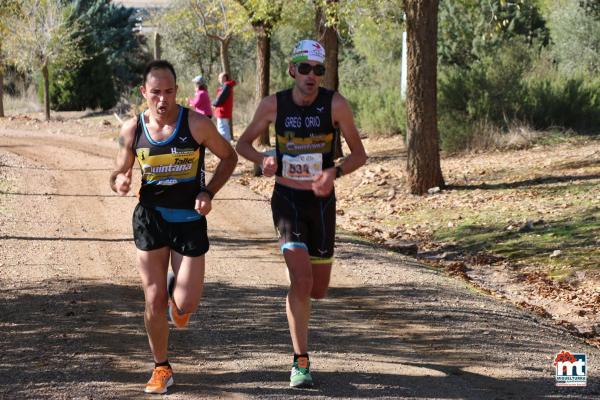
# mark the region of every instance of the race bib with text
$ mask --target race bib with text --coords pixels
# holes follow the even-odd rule
[[[296,180],[310,180],[322,171],[322,154],[318,153],[310,153],[306,154],[302,154],[297,156],[283,155],[282,160],[282,174],[284,177]]]

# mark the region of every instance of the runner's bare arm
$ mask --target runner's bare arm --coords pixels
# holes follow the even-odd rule
[[[335,93],[333,99],[332,110],[334,124],[339,127],[350,150],[350,154],[344,159],[340,166],[344,175],[351,173],[366,163],[367,157],[366,153],[355,124],[352,111],[346,99],[338,93]]]
[[[357,129],[354,123],[352,112],[350,107],[346,100],[339,93],[335,93],[333,98],[332,107],[332,116],[334,124],[341,129],[343,135],[350,149],[350,153],[343,161],[339,167],[343,175],[351,172],[357,169],[366,162],[367,157]],[[334,182],[336,175],[336,167],[334,167],[323,170],[321,174],[317,175],[312,183],[312,190],[318,196],[327,196],[333,190]]]
[[[269,125],[274,122],[277,110],[277,101],[275,95],[271,95],[262,100],[257,109],[251,122],[240,137],[236,146],[236,151],[245,158],[253,162],[262,166],[264,176],[271,176],[277,171],[277,162],[275,157],[267,157],[258,151],[253,147],[253,143],[264,131],[269,129]]]
[[[133,118],[125,122],[122,127],[118,139],[119,149],[115,163],[115,167],[110,176],[110,186],[113,191],[123,196],[129,192],[131,184],[132,167],[135,159],[133,148],[133,146],[135,135],[135,130],[137,123],[137,119]]]
[[[213,154],[219,158],[219,162],[210,181],[205,188],[213,195],[217,193],[225,184],[228,180],[233,172],[237,163],[237,155],[231,146],[219,133],[210,119],[195,112],[190,111],[190,128],[192,135],[197,142],[205,145]]]

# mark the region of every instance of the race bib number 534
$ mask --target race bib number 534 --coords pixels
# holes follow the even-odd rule
[[[322,171],[322,154],[318,153],[311,153],[294,156],[284,155],[282,159],[282,175],[288,178],[298,180],[310,180]]]

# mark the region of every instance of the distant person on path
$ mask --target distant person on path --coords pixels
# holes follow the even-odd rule
[[[336,211],[336,201],[334,189],[334,180],[355,170],[366,162],[367,156],[353,120],[352,112],[346,99],[338,93],[320,87],[325,71],[324,63],[325,55],[323,47],[317,42],[303,39],[294,46],[287,72],[294,80],[294,87],[264,98],[260,103],[250,124],[239,139],[236,148],[240,155],[257,164],[262,166],[263,174],[268,177],[275,175],[275,185],[271,200],[271,206],[274,224],[279,236],[279,244],[289,272],[290,284],[286,305],[287,315],[294,353],[290,381],[291,387],[309,387],[313,385],[308,352],[308,328],[311,310],[311,299],[323,299],[329,286],[334,250]],[[276,156],[267,156],[257,151],[253,146],[254,140],[272,124],[276,127]],[[351,153],[336,166],[334,162],[335,144],[339,137],[340,128]]]
[[[172,65],[163,59],[149,62],[144,72],[141,93],[146,100],[148,109],[123,124],[118,141],[120,146],[115,168],[110,177],[111,189],[124,197],[130,190],[133,165],[136,157],[141,169],[142,177],[138,203],[133,214],[133,227],[134,241],[137,248],[137,265],[141,277],[145,298],[144,321],[154,362],[153,373],[145,388],[146,393],[165,393],[173,383],[173,373],[167,357],[169,331],[167,313],[175,327],[182,328],[186,326],[192,313],[197,309],[203,290],[206,253],[209,247],[206,216],[211,210],[213,197],[229,178],[237,162],[237,156],[230,144],[222,139],[209,119],[176,103],[176,75]],[[205,184],[204,158],[206,147],[218,158],[219,162],[209,183]],[[167,273],[170,261],[174,274]]]
[[[214,114],[217,119],[217,128],[220,134],[227,140],[231,142],[233,139],[232,128],[232,115],[234,96],[234,91],[233,89],[236,84],[235,80],[230,80],[228,74],[223,72],[219,74],[219,81],[220,85],[217,91],[217,96],[212,104],[214,107]]]
[[[195,95],[193,99],[189,100],[189,106],[194,108],[193,109],[197,112],[208,117],[208,118],[212,118],[212,113],[213,115],[211,104],[209,93],[208,94],[206,81],[202,75],[197,75],[192,81],[196,86],[196,90]]]

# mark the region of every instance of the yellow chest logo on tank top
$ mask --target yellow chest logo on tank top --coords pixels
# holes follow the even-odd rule
[[[329,153],[332,149],[334,134],[330,133],[320,134],[303,138],[295,136],[294,132],[290,131],[286,131],[283,135],[277,135],[277,141],[280,153],[296,155],[307,153]]]
[[[199,148],[195,150],[179,149],[173,148],[172,153],[168,154],[150,155],[150,149],[146,148],[141,148],[136,151],[138,161],[142,171],[142,178],[147,184],[166,185],[173,185],[182,182],[193,181],[197,176],[200,154]]]

